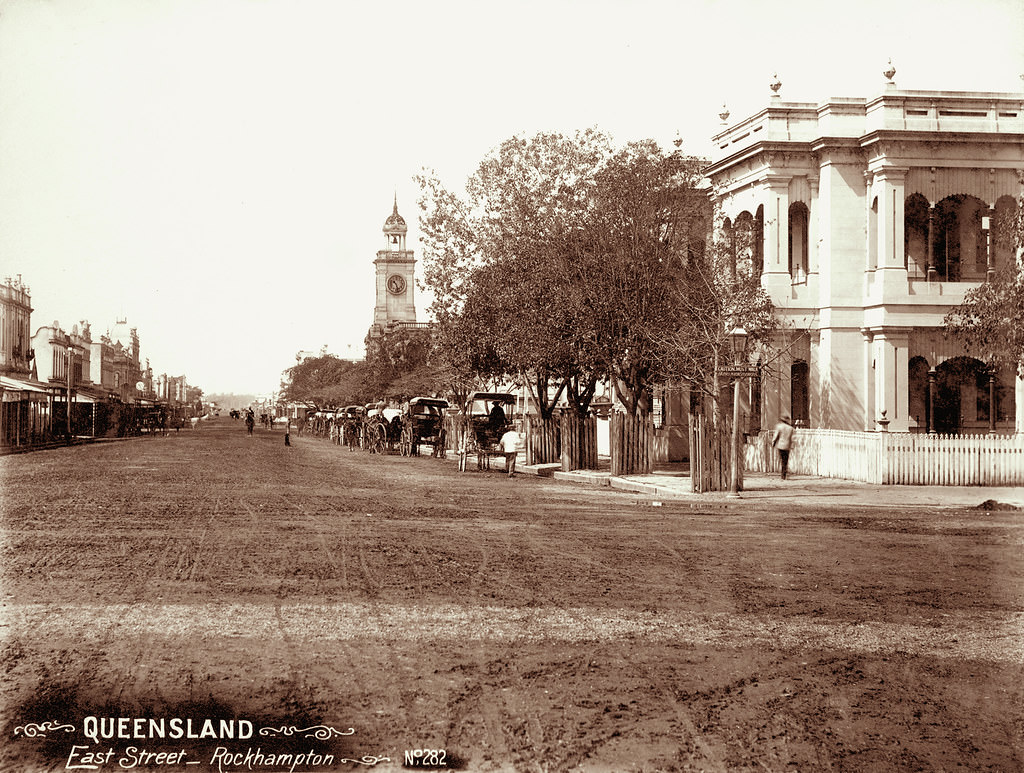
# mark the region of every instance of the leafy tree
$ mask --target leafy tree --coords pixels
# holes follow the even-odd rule
[[[469,181],[465,198],[446,191],[432,175],[420,178],[428,281],[438,305],[438,344],[444,347],[451,372],[463,378],[514,377],[528,382],[544,417],[562,393],[582,416],[587,411],[599,378],[610,378],[621,402],[634,417],[646,417],[652,385],[673,377],[695,378],[698,388],[717,395],[717,360],[727,332],[726,321],[761,328],[755,314],[769,315],[770,306],[755,277],[722,271],[704,245],[711,217],[710,197],[702,187],[702,161],[677,152],[665,154],[652,140],[632,143],[615,152],[606,136],[591,130],[572,137],[543,133],[529,139],[511,138],[486,157]]]
[[[572,236],[588,227],[599,173],[613,154],[609,137],[592,128],[569,137],[544,132],[528,140],[511,138],[480,166],[473,189],[490,203],[489,216],[485,221],[485,244],[493,245],[490,252],[500,257],[491,264],[498,280],[492,289],[506,334],[498,352],[511,371],[528,383],[543,416],[549,416],[560,395],[565,394],[569,404],[580,416],[587,413],[598,379],[604,373],[588,332],[580,327],[579,295],[574,285],[576,278],[565,266],[571,259]]]
[[[692,255],[700,253],[710,209],[707,195],[697,187],[701,178],[700,160],[663,152],[651,139],[629,144],[619,152],[597,174],[592,204],[584,228],[572,231],[565,269],[573,278],[574,301],[570,303],[577,337],[599,355],[602,368],[611,376],[619,400],[631,414],[639,416],[648,412],[650,386],[670,375],[662,334],[679,329],[681,301],[690,293]]]
[[[396,326],[383,330],[379,335],[367,339],[366,388],[376,396],[403,399],[425,393],[431,393],[436,390],[435,375],[428,365],[428,355],[431,349],[431,330],[427,328],[414,328],[406,326]]]
[[[281,385],[281,397],[286,401],[306,404],[314,407],[318,410],[334,408],[348,404],[365,402],[366,396],[364,363],[341,359],[323,352],[319,356],[307,358],[299,361],[285,372],[285,377]]]
[[[471,273],[482,262],[468,206],[460,197],[448,190],[432,170],[425,170],[415,178],[422,191],[418,201],[421,211],[420,224],[424,277],[423,285],[431,290],[431,302],[426,311],[433,317],[432,346],[429,358],[440,389],[464,408],[478,380],[473,349],[477,344],[476,334],[460,317],[466,299]]]
[[[529,139],[511,137],[488,155],[468,182],[465,200],[443,190],[434,177],[421,177],[425,261],[430,264],[425,274],[439,304],[440,339],[462,360],[453,371],[497,380],[508,376],[527,383],[543,415],[549,416],[558,397],[568,385],[572,403],[585,413],[596,381],[589,350],[575,349],[566,295],[568,278],[561,269],[567,231],[577,227],[586,208],[596,170],[609,151],[607,137],[592,129],[569,137],[554,133],[541,133]],[[582,372],[589,370],[582,378],[590,387],[578,388]]]
[[[418,202],[421,210],[420,225],[424,278],[423,284],[431,290],[431,302],[427,308],[427,312],[441,328],[461,312],[467,291],[467,283],[472,269],[482,261],[468,204],[456,194],[448,190],[432,170],[425,170],[414,178],[422,190]]]

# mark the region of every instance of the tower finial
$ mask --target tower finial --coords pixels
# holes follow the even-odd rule
[[[393,214],[396,215],[398,214],[397,205],[397,189],[394,194],[394,199]]]

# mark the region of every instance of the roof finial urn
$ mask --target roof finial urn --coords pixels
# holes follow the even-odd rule
[[[894,85],[894,77],[896,72],[896,68],[894,66],[890,56],[887,67],[882,74],[886,78],[889,85]]]
[[[773,73],[772,81],[769,86],[773,93],[773,98],[779,98],[779,91],[781,88],[782,84],[777,75],[777,73]]]
[[[725,103],[723,103],[722,109],[719,114],[722,124],[727,124],[730,113]]]

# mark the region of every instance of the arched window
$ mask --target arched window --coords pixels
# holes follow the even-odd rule
[[[723,240],[725,245],[729,267],[731,277],[735,278],[736,274],[736,250],[734,229],[732,221],[729,217],[723,221],[722,228]]]
[[[745,211],[737,216],[733,232],[737,270],[738,274],[745,277],[754,275],[755,267],[754,252],[756,236],[755,220],[749,212]]]
[[[807,427],[809,422],[809,368],[808,363],[802,360],[797,360],[791,366],[791,416],[794,426]]]
[[[982,229],[982,214],[987,208],[978,198],[960,194],[946,197],[935,206],[934,260],[937,277],[941,281],[969,281],[985,279],[987,266],[987,249]]]
[[[935,404],[934,408],[936,431],[942,433],[982,432],[988,431],[990,420],[989,369],[980,361],[971,357],[961,356],[947,360],[936,368]],[[1003,385],[1006,379],[1006,373],[996,377],[996,417],[998,421],[1013,420],[1012,388],[1008,390]]]
[[[917,192],[906,198],[905,205],[904,234],[905,238],[904,251],[904,264],[910,278],[925,278],[928,262],[929,204],[926,198]]]
[[[806,282],[808,267],[809,235],[809,212],[807,206],[802,202],[795,202],[789,206],[789,223],[788,238],[789,260],[789,272],[794,283],[802,283]]]

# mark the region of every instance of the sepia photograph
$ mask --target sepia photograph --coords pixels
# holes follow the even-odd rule
[[[1024,8],[1020,0],[760,3],[753,0],[391,0],[0,0],[0,773],[78,771],[590,773],[1024,770]]]

